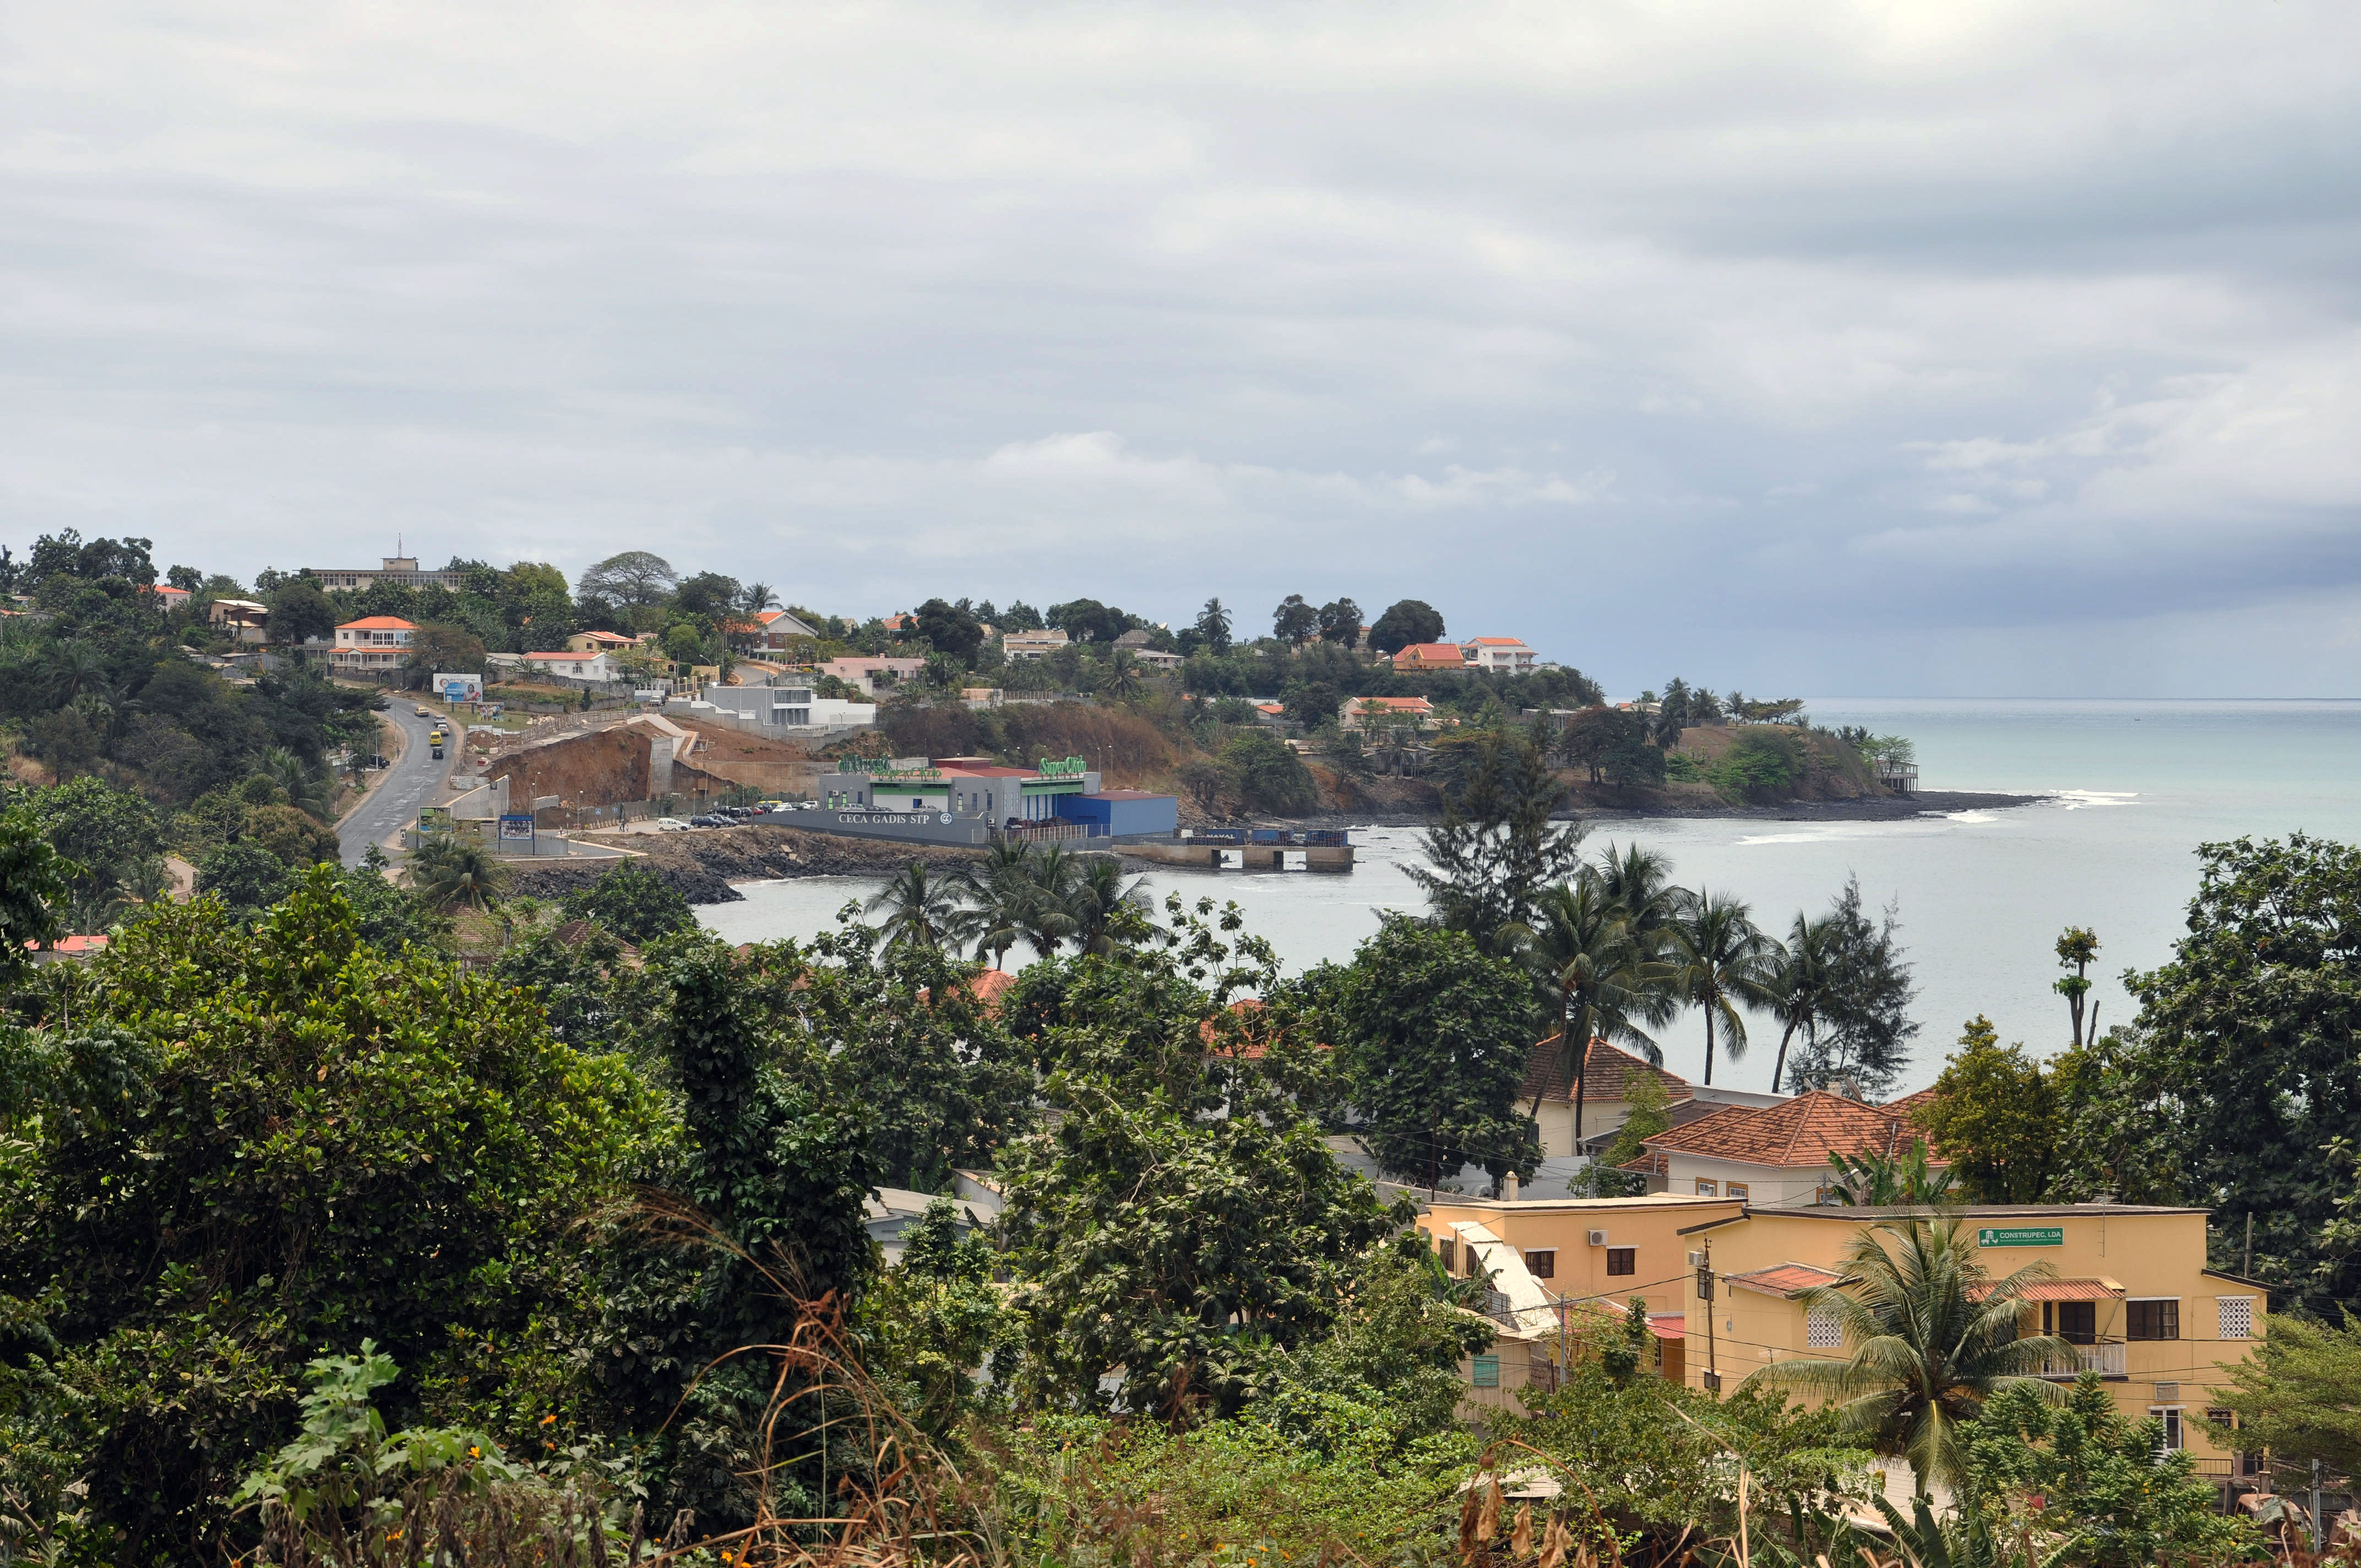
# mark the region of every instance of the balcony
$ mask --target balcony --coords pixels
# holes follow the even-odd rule
[[[2095,1372],[2103,1376],[2119,1378],[2126,1376],[2126,1346],[2122,1340],[2101,1340],[2092,1344],[2070,1346],[2069,1355],[2053,1358],[2044,1365],[2038,1375],[2045,1377],[2069,1379],[2079,1377],[2083,1372]]]

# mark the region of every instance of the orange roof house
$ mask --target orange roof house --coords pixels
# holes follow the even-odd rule
[[[1392,656],[1392,664],[1397,671],[1465,670],[1470,663],[1467,653],[1458,643],[1431,642],[1408,645]]]
[[[1667,1102],[1677,1107],[1694,1099],[1695,1088],[1686,1080],[1600,1038],[1592,1039],[1583,1071],[1583,1140],[1594,1147],[1621,1126],[1631,1113],[1630,1085],[1637,1077],[1653,1077],[1664,1087]],[[1528,1058],[1526,1074],[1520,1091],[1521,1104],[1538,1105],[1537,1115],[1545,1157],[1574,1155],[1573,1105],[1561,1035],[1554,1035],[1534,1045]]]
[[[1647,1169],[1653,1188],[1703,1196],[1737,1196],[1761,1206],[1827,1201],[1829,1157],[1895,1156],[1924,1136],[1888,1107],[1869,1105],[1822,1091],[1813,1091],[1768,1108],[1728,1107],[1723,1113],[1672,1128],[1645,1143],[1649,1157],[1633,1167]]]

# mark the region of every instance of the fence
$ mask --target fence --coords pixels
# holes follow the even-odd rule
[[[1060,820],[1045,821],[994,830],[994,836],[1004,841],[1028,843],[1082,839],[1102,835],[1103,829],[1097,825]]]

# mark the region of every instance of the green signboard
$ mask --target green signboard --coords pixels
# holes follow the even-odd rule
[[[1977,1244],[1981,1248],[2061,1246],[2064,1239],[2062,1227],[2033,1227],[2015,1228],[1983,1227],[1977,1232]]]

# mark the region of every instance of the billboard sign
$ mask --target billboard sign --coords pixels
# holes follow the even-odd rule
[[[529,813],[523,814],[503,814],[499,820],[499,838],[503,841],[514,841],[533,842],[535,836],[534,817]]]
[[[441,693],[449,702],[481,701],[483,695],[483,676],[478,674],[436,673],[434,677],[434,689]]]
[[[2063,1227],[1983,1227],[1979,1229],[1977,1244],[1980,1248],[2063,1246]]]

